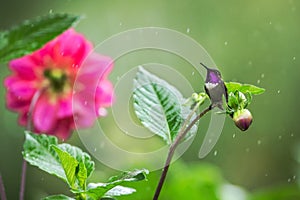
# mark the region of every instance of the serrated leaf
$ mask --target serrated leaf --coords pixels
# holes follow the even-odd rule
[[[32,165],[36,166],[42,170],[50,174],[52,174],[58,177],[67,182],[67,181],[64,170],[61,165],[57,154],[51,147],[51,145],[57,145],[57,138],[52,136],[48,136],[43,134],[38,135],[30,132],[29,131],[25,131],[25,141],[23,146],[24,148],[23,155],[24,159]]]
[[[44,200],[74,200],[76,199],[63,195],[53,195],[51,196],[49,196],[42,199]]]
[[[121,174],[120,175],[111,177],[107,183],[92,183],[88,184],[87,190],[86,194],[92,199],[96,200],[102,197],[105,197],[106,193],[118,185],[125,182],[131,182],[144,180],[146,179],[146,175],[149,173],[148,170],[143,169],[141,170],[136,170],[124,172]],[[113,196],[111,195],[106,195],[109,196]]]
[[[67,152],[72,156],[80,163],[82,162],[84,165],[86,169],[87,178],[89,177],[94,170],[95,168],[95,164],[93,160],[92,162],[90,155],[84,152],[79,148],[74,146],[69,145],[69,144],[64,143],[62,144],[57,145],[60,149]],[[80,168],[79,169],[80,171]]]
[[[74,189],[78,188],[75,185],[77,169],[79,162],[71,155],[67,152],[54,145],[50,146],[55,150],[58,155],[61,164],[65,172],[66,177],[70,188]]]
[[[174,87],[165,81],[150,73],[141,67],[139,67],[136,77],[134,81],[134,88],[133,95],[135,112],[138,118],[144,126],[157,135],[163,138],[167,144],[171,144],[176,137],[187,114],[191,111],[189,107],[182,106],[186,101],[183,97],[181,93]],[[197,129],[193,129],[194,132]]]
[[[81,189],[82,188],[84,191],[86,188],[86,184],[87,174],[87,170],[85,164],[82,162],[80,162],[79,165],[79,169],[77,175],[76,173],[76,177],[78,181],[78,183]]]
[[[243,84],[235,82],[227,82],[225,83],[227,88],[228,93],[232,92],[234,93],[235,91],[239,91],[243,93],[247,93],[248,92],[252,94],[257,95],[261,94],[265,92],[265,89],[263,88],[258,87],[253,85],[247,84]]]
[[[12,59],[28,54],[37,49],[41,47],[46,43],[54,38],[72,26],[76,22],[81,18],[78,16],[67,14],[48,14],[48,15],[25,21],[21,24],[12,28],[8,31],[0,32],[0,62],[6,62]]]
[[[140,181],[146,179],[146,177],[149,172],[148,170],[144,169],[135,169],[137,170],[130,171],[126,171],[122,173],[119,175],[110,177],[108,183],[114,183],[127,182]]]
[[[110,190],[106,193],[105,192],[105,196],[113,196],[111,197],[117,196],[128,195],[133,193],[137,191],[136,190],[132,188],[121,186],[116,186]]]

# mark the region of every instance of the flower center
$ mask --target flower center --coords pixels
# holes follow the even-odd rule
[[[66,74],[65,74],[63,70],[59,69],[46,69],[44,72],[44,77],[48,79],[49,80],[51,89],[55,92],[59,93],[63,91],[66,84],[66,82],[68,78]]]

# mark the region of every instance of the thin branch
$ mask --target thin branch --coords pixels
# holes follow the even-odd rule
[[[166,177],[171,161],[174,154],[175,150],[180,143],[180,142],[186,135],[198,120],[202,117],[212,109],[212,106],[210,106],[203,110],[186,128],[187,123],[186,122],[190,120],[191,117],[190,118],[188,117],[187,119],[180,130],[180,131],[175,139],[175,140],[170,147],[168,154],[160,180],[157,186],[153,200],[158,200],[160,193]],[[194,114],[195,110],[195,107],[194,109],[190,114],[191,116]],[[197,109],[198,107],[200,105],[197,105]]]
[[[3,182],[1,174],[0,175],[0,194],[1,200],[6,200],[7,199],[6,196],[4,184],[4,182]]]

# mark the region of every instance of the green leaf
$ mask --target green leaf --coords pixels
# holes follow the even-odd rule
[[[53,136],[48,136],[43,134],[39,135],[31,133],[27,131],[25,132],[26,138],[24,145],[24,150],[23,155],[25,160],[31,164],[40,168],[41,169],[62,179],[69,184],[70,188],[74,190],[86,190],[86,179],[90,176],[94,169],[94,163],[91,159],[89,155],[77,147],[72,146],[68,144],[57,144],[57,138]]]
[[[27,20],[18,26],[16,26],[7,31],[0,32],[0,62],[6,62],[12,59],[28,54],[37,49],[41,47],[46,43],[54,38],[72,26],[76,22],[81,18],[78,16],[66,14],[48,14],[48,15],[36,18],[31,20]]]
[[[228,104],[230,107],[230,108],[234,109],[238,109],[239,105],[238,99],[237,99],[236,95],[232,92],[231,91],[228,95]]]
[[[59,144],[58,147],[62,150],[67,152],[75,158],[79,163],[83,163],[85,167],[85,169],[79,167],[79,170],[85,170],[86,168],[86,176],[88,178],[94,170],[95,168],[95,164],[93,160],[92,162],[90,155],[84,152],[79,148],[74,146],[68,145],[70,144],[62,143],[64,144]],[[78,171],[81,173],[85,173],[85,172],[82,172]]]
[[[67,152],[62,150],[58,147],[54,145],[52,145],[52,147],[56,152],[57,153],[66,175],[67,180],[70,187],[70,188],[75,189],[77,189],[76,185],[75,187],[76,175],[76,171],[79,164],[79,162],[72,156]]]
[[[110,193],[108,193],[110,191],[118,185],[125,182],[131,182],[144,180],[146,179],[146,175],[149,173],[148,170],[143,169],[141,170],[136,170],[124,172],[120,175],[111,177],[107,183],[92,183],[88,184],[87,190],[86,194],[92,199],[96,200],[102,197],[111,196],[112,196],[113,191]],[[107,193],[109,194],[108,196]]]
[[[132,188],[121,186],[116,186],[110,190],[106,193],[105,192],[105,196],[110,196],[112,197],[117,196],[128,195],[133,193],[137,191],[136,190]]]
[[[225,83],[227,88],[228,93],[232,92],[239,91],[243,93],[247,93],[248,92],[252,94],[257,95],[261,94],[265,92],[265,89],[263,88],[258,87],[253,85],[247,84],[243,84],[235,82],[227,82]]]
[[[115,198],[111,197],[103,197],[99,200],[117,200]]]
[[[61,165],[57,154],[51,147],[51,145],[57,145],[57,138],[52,136],[48,136],[43,134],[38,135],[30,132],[29,131],[25,131],[25,138],[23,155],[24,159],[32,165],[36,166],[42,170],[50,174],[52,174],[58,177],[67,182],[67,181],[64,170]]]
[[[86,180],[91,173],[94,169],[94,162],[93,162],[88,154],[83,152],[80,148],[64,143],[56,146],[52,146],[57,153],[60,159],[62,165],[65,171],[66,176],[69,184],[72,190],[85,190],[86,188]]]
[[[42,199],[44,200],[74,200],[76,199],[63,195],[53,195],[51,196],[49,196]]]
[[[144,126],[157,135],[161,137],[165,140],[167,144],[171,144],[173,142],[177,135],[185,118],[188,114],[191,111],[189,107],[182,106],[186,101],[183,97],[181,93],[174,87],[165,81],[150,73],[141,67],[139,67],[136,77],[134,81],[134,90],[133,95],[135,112],[138,118]],[[192,134],[197,129],[193,129],[190,134]]]

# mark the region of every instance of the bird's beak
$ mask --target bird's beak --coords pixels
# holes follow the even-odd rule
[[[205,65],[202,63],[200,63],[204,68],[208,70],[209,68]]]

